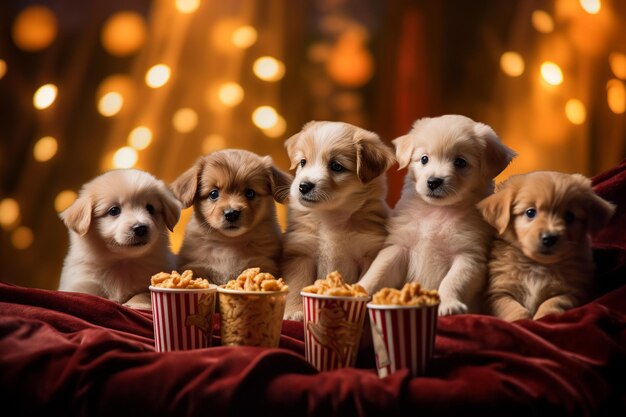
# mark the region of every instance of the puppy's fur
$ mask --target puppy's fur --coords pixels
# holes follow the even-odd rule
[[[386,193],[386,177],[384,173],[394,162],[393,152],[373,133],[346,123],[336,122],[310,122],[297,134],[288,139],[285,144],[291,163],[291,169],[297,168],[290,192],[289,217],[284,250],[283,273],[290,288],[285,315],[287,319],[302,320],[301,288],[335,270],[340,271],[347,283],[354,283],[363,275],[382,246],[386,236],[385,225],[388,215],[388,208],[384,200]]]
[[[74,203],[59,215],[69,229],[70,247],[62,271],[59,290],[81,292],[104,297],[123,304],[137,294],[144,293],[131,302],[132,306],[149,308],[149,296],[146,296],[151,276],[161,271],[169,271],[175,267],[175,259],[169,248],[168,229],[172,230],[180,216],[181,206],[162,181],[145,172],[133,169],[112,170],[99,176],[84,185]]]
[[[260,267],[262,271],[278,275],[280,271],[278,266],[281,254],[281,235],[277,221],[274,201],[283,202],[288,193],[291,177],[276,168],[270,157],[262,157],[244,150],[223,150],[199,158],[195,164],[172,183],[171,188],[185,207],[194,206],[192,218],[187,226],[184,240],[179,255],[179,270],[191,269],[195,275],[204,277],[219,285],[237,277],[245,268]]]
[[[502,185],[497,193],[480,202],[478,206],[484,217],[497,231],[499,236],[494,243],[489,262],[489,284],[487,300],[491,313],[503,319],[510,321],[527,318],[537,319],[551,313],[561,312],[584,303],[592,294],[593,265],[589,234],[596,232],[607,224],[614,211],[614,206],[596,195],[591,188],[591,181],[581,175],[542,171],[511,177]]]
[[[401,197],[388,224],[389,238],[361,283],[371,293],[383,287],[401,287],[405,281],[417,281],[425,288],[438,289],[441,297],[439,315],[446,315],[478,311],[480,303],[478,299],[486,282],[486,267],[488,251],[492,240],[489,228],[474,205],[493,191],[493,178],[507,166],[515,155],[513,151],[502,144],[489,126],[458,115],[447,115],[435,118],[425,118],[417,120],[408,134],[393,140],[400,169],[409,166]]]

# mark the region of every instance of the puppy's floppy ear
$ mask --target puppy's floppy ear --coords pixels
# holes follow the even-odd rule
[[[271,157],[267,156],[264,159],[269,171],[269,178],[270,188],[274,198],[278,202],[282,204],[289,197],[289,191],[293,178],[290,174],[284,172],[275,166]]]
[[[404,168],[408,166],[411,161],[412,153],[413,152],[412,139],[410,134],[406,134],[408,135],[401,136],[393,140],[392,142],[394,145],[396,158],[399,164],[399,170]]]
[[[571,177],[586,188],[588,189],[586,196],[587,207],[588,229],[590,234],[595,234],[608,224],[615,211],[616,207],[615,205],[605,200],[596,194],[591,187],[592,184],[590,179],[580,174],[572,174]]]
[[[357,173],[362,183],[366,184],[384,173],[396,161],[391,149],[382,142],[377,134],[357,127],[354,133],[353,139],[355,142],[357,150]]]
[[[499,191],[487,197],[478,203],[477,207],[481,213],[486,222],[496,229],[501,236],[506,230],[510,222],[512,204],[515,193],[515,189],[511,185],[505,186]]]
[[[164,221],[168,229],[172,232],[180,217],[182,207],[181,206],[181,202],[177,199],[175,197],[169,189],[163,184],[160,188],[160,194],[159,198],[163,208],[163,215]]]
[[[91,223],[93,206],[93,202],[89,196],[82,193],[67,209],[60,213],[60,217],[68,228],[76,233],[80,236],[84,236],[88,231]]]
[[[293,135],[286,140],[284,145],[286,149],[288,155],[291,162],[290,170],[295,169],[299,162],[294,160],[294,154],[299,140],[302,134],[312,126],[318,122],[314,121],[310,121],[304,125],[300,132]]]
[[[193,203],[196,195],[200,174],[204,166],[203,158],[199,158],[194,165],[178,177],[175,181],[171,183],[170,187],[175,196],[182,204],[184,209],[190,207]]]
[[[499,138],[491,127],[482,123],[476,123],[474,126],[474,131],[476,135],[484,140],[485,146],[484,160],[481,169],[485,178],[493,179],[508,166],[512,160],[517,154],[511,149],[502,143]]]

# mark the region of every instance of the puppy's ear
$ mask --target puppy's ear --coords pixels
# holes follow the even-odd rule
[[[175,181],[171,183],[170,188],[178,200],[182,203],[184,209],[192,206],[197,192],[198,183],[200,174],[204,166],[202,157],[194,165],[178,177]]]
[[[353,138],[355,142],[357,150],[357,174],[363,184],[368,183],[385,172],[396,161],[391,149],[382,142],[377,134],[360,128],[356,128]]]
[[[408,166],[411,161],[412,154],[413,150],[412,139],[409,133],[408,135],[401,136],[393,140],[392,142],[395,148],[395,153],[399,166],[399,170],[404,168]]]
[[[275,166],[271,157],[266,155],[263,159],[268,170],[268,175],[270,187],[273,196],[276,201],[282,204],[288,197],[291,184],[293,177],[289,174],[282,171]]]
[[[589,233],[593,234],[597,233],[608,224],[614,213],[616,208],[615,205],[605,200],[596,194],[591,187],[592,184],[590,179],[580,174],[572,174],[571,177],[586,188],[588,189],[586,197],[587,207],[588,229]]]
[[[510,222],[511,212],[511,208],[515,192],[513,186],[506,186],[499,191],[487,197],[478,203],[477,207],[481,213],[486,222],[496,229],[501,236],[506,230]]]
[[[163,215],[164,221],[168,229],[172,231],[179,220],[182,208],[181,203],[170,191],[164,184],[160,190],[160,201],[162,205],[163,209]]]
[[[80,236],[84,236],[88,232],[91,222],[92,216],[93,204],[90,197],[86,195],[80,195],[67,209],[60,213],[60,217],[68,228],[76,233]]]
[[[314,121],[310,121],[304,125],[300,132],[293,135],[286,140],[284,145],[286,149],[288,155],[291,162],[290,170],[295,169],[299,162],[294,160],[294,156],[297,144],[302,134],[312,126],[318,122]]]
[[[502,143],[499,138],[491,127],[482,123],[476,123],[474,127],[474,131],[476,135],[484,140],[485,144],[485,150],[483,163],[481,168],[485,178],[492,179],[505,169],[517,154],[511,149]]]

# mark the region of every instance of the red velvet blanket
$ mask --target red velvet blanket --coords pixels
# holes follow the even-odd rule
[[[596,259],[600,260],[598,278],[609,292],[588,305],[537,321],[504,322],[487,316],[465,315],[443,318],[439,321],[434,359],[427,376],[413,379],[404,370],[380,380],[375,372],[372,345],[363,343],[356,368],[319,373],[303,359],[303,331],[301,323],[284,322],[280,349],[241,347],[215,347],[201,350],[170,353],[154,353],[151,313],[134,311],[94,296],[24,288],[0,283],[0,408],[2,415],[85,415],[89,416],[194,415],[286,415],[348,416],[353,415],[492,415],[496,416],[529,415],[626,415],[626,245],[624,208],[626,201],[626,162],[595,180],[597,192],[620,206],[613,222],[596,242]]]

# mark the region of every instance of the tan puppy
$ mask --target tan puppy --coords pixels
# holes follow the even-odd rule
[[[175,268],[175,259],[169,248],[169,241],[167,229],[172,230],[179,219],[181,206],[164,184],[146,172],[132,169],[110,171],[97,177],[83,186],[76,201],[59,215],[69,229],[70,246],[61,275],[59,290],[80,292],[101,296],[120,303],[128,303],[137,308],[150,308],[150,300],[147,292],[151,276],[161,271],[168,271]],[[128,300],[138,294],[132,301]]]
[[[406,282],[419,282],[425,289],[438,289],[441,299],[439,315],[479,312],[480,298],[486,282],[486,267],[488,251],[492,240],[490,229],[474,205],[493,191],[493,178],[509,164],[515,153],[502,144],[489,126],[458,115],[447,115],[442,117],[418,119],[408,134],[393,140],[400,168],[408,167],[402,194],[388,225],[389,235],[385,245],[360,283],[371,293],[383,287],[400,288]]]
[[[281,254],[281,235],[277,221],[274,200],[282,203],[287,196],[291,177],[276,168],[270,157],[262,157],[244,150],[223,150],[199,158],[195,164],[172,183],[171,187],[185,207],[194,207],[193,215],[187,227],[178,262],[180,270],[191,269],[195,275],[205,277],[215,284],[221,285],[236,277],[244,270],[251,267],[260,267],[262,271],[278,276],[280,271],[278,266]]]
[[[591,188],[591,181],[579,174],[570,175],[556,172],[534,172],[529,174],[513,176],[501,185],[497,193],[480,202],[478,206],[484,217],[497,231],[499,236],[494,243],[489,262],[488,305],[492,314],[509,321],[527,318],[537,319],[551,313],[561,312],[584,303],[592,294],[593,265],[589,234],[596,232],[607,224],[614,211],[614,206],[596,195]]]
[[[285,239],[283,270],[284,277],[290,288],[285,315],[287,319],[299,320],[303,318],[300,289],[336,270],[340,271],[347,283],[354,283],[363,275],[382,246],[386,236],[385,225],[388,215],[388,208],[384,200],[386,193],[386,177],[384,173],[394,161],[392,151],[373,133],[346,123],[336,122],[310,122],[297,134],[288,139],[285,144],[293,168],[298,169],[290,190],[289,219]]]

